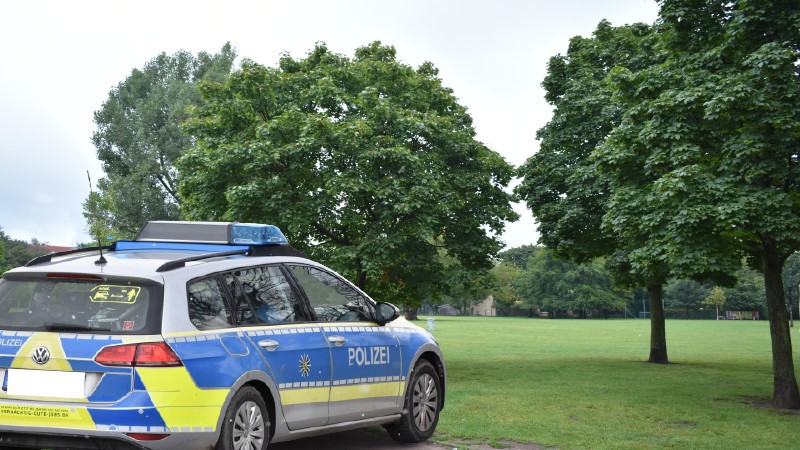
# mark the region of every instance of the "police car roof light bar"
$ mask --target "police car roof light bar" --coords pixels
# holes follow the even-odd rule
[[[263,245],[288,244],[288,240],[278,228],[272,225],[230,222],[194,222],[172,221],[149,221],[142,228],[134,240],[140,242],[169,242],[198,243],[232,245]]]

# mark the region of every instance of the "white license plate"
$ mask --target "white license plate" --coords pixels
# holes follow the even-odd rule
[[[37,370],[8,369],[8,392],[9,396],[29,396],[79,399],[84,397],[85,373],[81,372],[72,372]]]

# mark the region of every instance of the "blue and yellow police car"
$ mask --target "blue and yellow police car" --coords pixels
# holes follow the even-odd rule
[[[4,274],[0,283],[0,448],[221,449],[265,449],[267,444],[371,425],[383,425],[395,441],[418,442],[431,437],[444,404],[446,378],[444,358],[432,334],[405,320],[393,304],[375,301],[335,272],[309,259],[292,247],[278,228],[257,223],[148,222],[133,241],[118,241],[111,246],[45,255]]]

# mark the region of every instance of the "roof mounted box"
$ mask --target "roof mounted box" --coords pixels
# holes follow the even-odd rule
[[[244,223],[216,222],[149,221],[142,228],[134,240],[140,242],[173,242],[233,245],[259,245],[288,244],[288,240],[278,228],[272,225]]]

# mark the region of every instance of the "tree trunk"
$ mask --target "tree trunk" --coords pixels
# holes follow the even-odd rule
[[[360,259],[356,264],[357,276],[356,284],[359,289],[364,290],[366,286],[367,280],[367,273],[363,269],[363,265]]]
[[[665,318],[663,304],[663,286],[661,282],[650,280],[646,280],[646,286],[651,312],[650,356],[648,362],[659,364],[669,364],[667,352],[665,325]]]
[[[782,280],[782,271],[783,261],[780,256],[774,239],[768,236],[761,236],[763,250],[762,257],[762,265],[764,276],[766,295],[766,302],[768,308],[772,346],[774,381],[773,402],[776,407],[786,409],[800,409],[800,396],[794,370],[792,347]]]
[[[418,320],[418,308],[413,308],[405,306],[404,309],[404,314],[407,320],[411,321],[414,320]]]

